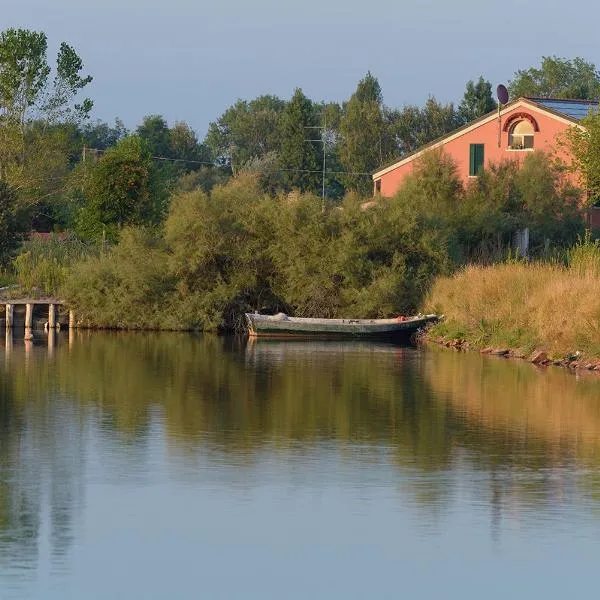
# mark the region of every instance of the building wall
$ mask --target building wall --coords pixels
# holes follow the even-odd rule
[[[459,174],[465,185],[470,180],[469,169],[470,144],[484,144],[484,164],[495,163],[505,160],[518,160],[520,163],[531,150],[513,150],[509,148],[509,132],[502,130],[509,119],[519,114],[528,114],[536,120],[540,131],[534,133],[534,150],[543,150],[553,154],[563,160],[568,160],[568,153],[557,142],[557,138],[571,125],[568,121],[560,119],[530,105],[517,105],[501,115],[501,142],[498,148],[498,120],[495,118],[471,129],[467,129],[453,138],[453,134],[449,134],[448,140],[441,145],[446,153],[450,155],[457,163]],[[419,157],[418,153],[413,159],[381,176],[380,194],[385,197],[393,196],[400,186],[403,179],[414,169],[415,161]],[[378,188],[376,179],[374,190]]]

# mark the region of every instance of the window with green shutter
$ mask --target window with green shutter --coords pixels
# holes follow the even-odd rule
[[[469,172],[469,176],[477,176],[484,165],[484,144],[470,144]]]

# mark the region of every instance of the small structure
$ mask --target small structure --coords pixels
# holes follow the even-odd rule
[[[551,153],[566,162],[570,162],[569,150],[558,143],[560,136],[570,127],[584,128],[580,122],[587,115],[598,110],[598,102],[587,100],[571,100],[536,98],[520,98],[504,105],[501,110],[490,113],[432,142],[388,165],[384,166],[373,174],[374,194],[386,197],[392,197],[399,188],[403,180],[414,168],[415,160],[428,150],[441,148],[453,158],[458,168],[459,175],[465,184],[477,175],[486,164],[500,162],[507,159],[522,161],[526,154],[536,149]],[[600,207],[590,213],[590,225],[600,228]]]
[[[60,329],[60,323],[57,317],[57,307],[62,306],[62,301],[52,298],[40,298],[36,299],[28,298],[15,298],[0,301],[5,305],[5,327],[7,332],[15,327],[15,317],[19,308],[24,308],[24,318],[25,340],[33,340],[34,319],[34,308],[41,305],[47,307],[47,320],[45,324],[48,330]]]

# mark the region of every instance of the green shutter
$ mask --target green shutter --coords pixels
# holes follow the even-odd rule
[[[484,144],[477,144],[477,150],[476,173],[478,176],[480,172],[484,167]]]
[[[484,144],[470,144],[469,167],[469,176],[477,176],[484,165]]]

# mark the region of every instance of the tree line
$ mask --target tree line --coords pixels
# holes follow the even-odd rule
[[[388,107],[384,103],[381,87],[375,76],[368,72],[345,103],[313,101],[298,87],[288,101],[269,94],[248,100],[238,100],[210,124],[202,141],[188,124],[181,122],[170,125],[161,115],[149,115],[131,132],[117,119],[113,125],[88,120],[94,101],[83,97],[92,77],[84,73],[84,63],[72,46],[62,43],[54,60],[49,59],[45,33],[10,28],[0,33],[0,231],[4,232],[2,249],[5,260],[26,231],[74,230],[84,239],[116,239],[118,230],[126,224],[157,224],[165,217],[172,192],[199,189],[207,191],[242,172],[257,173],[265,190],[274,194],[294,190],[325,195],[331,202],[339,202],[349,190],[368,197],[372,189],[371,173],[382,164],[402,156],[495,108],[491,83],[482,77],[467,83],[461,102],[445,104],[430,96],[423,106]],[[513,96],[523,95],[588,98],[600,96],[600,77],[594,65],[580,58],[572,60],[545,57],[540,67],[517,71],[509,87]]]
[[[444,104],[430,96],[423,106],[387,107],[377,78],[368,72],[345,103],[312,101],[298,88],[288,101],[271,95],[236,102],[211,123],[202,141],[186,122],[170,124],[161,115],[148,115],[131,131],[118,120],[113,124],[89,121],[93,100],[83,97],[91,79],[75,49],[63,42],[54,60],[49,60],[46,35],[19,28],[0,32],[0,262],[6,270],[2,276],[62,293],[96,325],[187,328],[232,328],[243,310],[284,310],[298,314],[326,316],[378,316],[415,310],[434,277],[466,262],[491,260],[504,250],[516,228],[530,227],[534,248],[569,244],[583,228],[580,192],[564,184],[561,168],[536,151],[520,172],[514,164],[494,165],[466,189],[456,176],[455,166],[443,154],[426,156],[395,198],[366,211],[360,208],[372,191],[371,171],[496,108],[491,84],[482,77],[468,82],[461,102]],[[509,85],[512,95],[595,98],[600,95],[600,75],[594,65],[579,58],[568,60],[546,56],[539,67],[517,72]],[[572,132],[571,144],[593,200],[598,189],[600,117],[589,117],[587,131]],[[67,236],[59,244],[31,239],[31,231],[58,231]],[[172,308],[166,321],[160,307]]]

